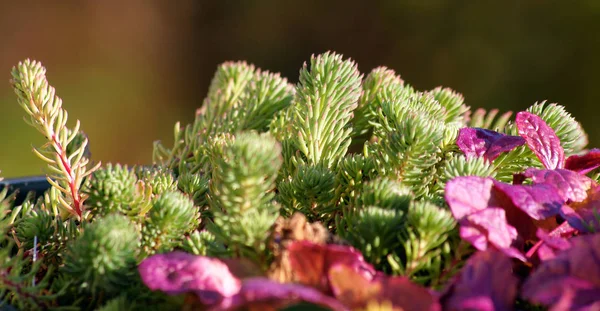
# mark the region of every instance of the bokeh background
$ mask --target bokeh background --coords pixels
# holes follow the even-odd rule
[[[174,122],[189,123],[201,103],[217,65],[228,60],[246,60],[264,69],[280,72],[296,83],[299,68],[312,54],[333,50],[357,61],[362,72],[367,73],[374,67],[384,65],[396,70],[409,83],[423,91],[443,84],[463,93],[468,104],[475,107],[521,110],[538,101],[546,100],[563,104],[583,125],[589,134],[592,146],[600,146],[599,110],[596,105],[600,97],[600,0],[559,1],[524,0],[518,1],[354,1],[286,1],[276,0],[254,1],[128,0],[18,1],[0,0],[0,78],[0,139],[0,169],[4,177],[11,177],[42,174],[44,164],[33,155],[30,148],[44,143],[42,136],[23,122],[24,111],[16,102],[8,81],[11,68],[21,59],[32,58],[42,61],[47,68],[50,83],[55,86],[72,120],[79,119],[89,136],[94,160],[132,164],[147,164],[151,162],[152,141],[160,139],[170,146]]]

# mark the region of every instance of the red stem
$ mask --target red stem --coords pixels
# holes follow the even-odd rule
[[[71,197],[73,201],[73,207],[77,215],[81,218],[82,214],[81,205],[81,197],[75,184],[74,176],[73,178],[72,174],[73,174],[71,166],[68,161],[68,157],[65,149],[61,144],[57,138],[53,133],[52,138],[53,143],[59,148],[56,149],[60,150],[60,159],[67,172],[69,179],[69,185]]]
[[[66,150],[62,145],[56,135],[56,133],[52,133],[51,139],[54,145],[55,145],[55,149],[60,151],[59,153],[60,159],[67,172],[69,179],[68,181],[70,190],[70,194],[73,201],[73,207],[80,220],[82,216],[81,201],[81,196],[76,186],[73,174],[72,168],[69,162]],[[35,100],[32,95],[29,99],[35,106]],[[42,119],[45,119],[45,117],[42,113]],[[37,105],[36,106],[40,107],[43,105]]]

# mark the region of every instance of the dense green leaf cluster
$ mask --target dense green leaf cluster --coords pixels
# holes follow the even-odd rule
[[[467,159],[454,144],[460,127],[480,127],[515,134],[510,112],[499,116],[497,110],[472,112],[461,94],[444,87],[422,92],[408,85],[391,69],[380,67],[363,76],[354,62],[330,52],[312,57],[300,70],[299,81],[295,87],[277,74],[261,70],[244,62],[228,62],[219,66],[193,123],[185,126],[175,124],[173,145],[170,149],[156,142],[151,166],[139,168],[109,163],[94,171],[77,166],[81,174],[73,181],[57,161],[52,161],[50,178],[55,186],[36,199],[30,196],[22,205],[14,206],[5,189],[0,207],[0,299],[23,309],[69,306],[75,309],[104,310],[177,308],[182,302],[148,291],[140,282],[135,266],[147,256],[177,249],[201,255],[248,258],[265,271],[274,260],[270,236],[277,219],[301,212],[312,222],[321,222],[332,235],[360,250],[368,262],[389,274],[404,275],[421,284],[440,286],[457,270],[457,262],[469,252],[459,247],[456,224],[443,199],[444,184],[456,176],[492,176],[502,181],[529,166],[540,166],[539,160],[523,146],[499,156],[493,163],[477,158]],[[25,101],[31,98],[54,104],[48,97],[55,94],[45,80],[35,80],[29,76],[46,72],[26,61],[13,71],[18,96],[35,126],[44,133],[47,121],[57,114],[62,128],[66,114],[60,105],[39,109]],[[568,154],[580,153],[588,142],[582,128],[560,105],[541,103],[529,108],[555,129]],[[88,165],[87,138],[80,132],[61,128],[66,148],[43,148],[42,159],[74,159],[79,166]],[[63,211],[75,210],[74,199],[83,201],[81,218]],[[54,158],[51,152],[64,152]]]

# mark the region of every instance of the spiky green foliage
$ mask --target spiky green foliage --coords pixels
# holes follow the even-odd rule
[[[177,122],[174,133],[174,147],[169,150],[156,141],[153,156],[155,163],[165,164],[181,173],[188,172],[192,173],[209,172],[207,155],[202,146],[215,134],[249,130],[266,131],[275,114],[288,106],[293,98],[294,89],[281,75],[259,70],[252,65],[242,62],[228,62],[219,66],[211,83],[208,94],[201,109],[197,113],[195,121],[183,128]]]
[[[323,164],[312,166],[302,165],[290,179],[280,182],[278,186],[279,195],[278,199],[287,211],[287,215],[291,215],[295,211],[299,211],[306,215],[311,220],[323,219],[329,221],[332,216],[332,212],[336,211],[335,196],[335,174]]]
[[[143,183],[145,187],[149,187],[153,195],[159,195],[165,192],[177,190],[177,183],[171,169],[166,168],[159,166],[154,166],[152,167],[137,167],[135,171],[138,179]]]
[[[109,214],[88,225],[81,236],[70,244],[66,253],[65,264],[61,270],[74,281],[84,293],[91,293],[95,295],[103,294],[109,296],[119,293],[124,288],[131,286],[136,277],[136,260],[139,253],[138,245],[141,236],[135,226],[125,216],[117,214]]]
[[[399,247],[401,242],[397,236],[399,231],[404,230],[406,226],[406,215],[403,210],[383,208],[376,206],[362,206],[345,214],[345,220],[348,224],[348,229],[338,228],[338,234],[354,246],[358,248],[368,261],[379,268],[383,268],[386,256]]]
[[[46,271],[40,279],[38,275],[41,270],[41,261],[36,262],[34,265],[30,266],[30,260],[19,254],[12,256],[10,254],[14,247],[14,244],[10,243],[3,246],[0,250],[0,300],[18,307],[24,310],[30,309],[32,310],[46,308],[52,305],[57,295],[49,295],[44,291],[49,285],[51,280],[52,270]]]
[[[464,124],[465,122],[466,113],[471,109],[464,103],[464,97],[460,94],[449,88],[437,87],[430,92],[437,102],[446,109],[444,123],[449,123],[456,122],[460,124]]]
[[[381,174],[395,178],[410,186],[418,197],[428,195],[430,185],[435,179],[435,166],[439,159],[440,148],[444,139],[444,123],[439,120],[443,117],[442,113],[443,109],[432,97],[425,94],[414,94],[398,99],[382,102],[377,115],[377,123],[373,134],[380,140],[376,143],[369,146],[374,150],[374,155],[378,160],[378,168]]]
[[[268,134],[260,134],[253,132],[241,133],[232,140],[212,149],[211,163],[214,168],[209,187],[210,191],[208,198],[214,217],[213,233],[239,255],[254,256],[257,261],[266,247],[265,243],[268,231],[278,216],[279,207],[272,202],[273,192],[278,171],[282,163],[280,144]]]
[[[20,208],[13,205],[14,195],[9,193],[8,187],[5,187],[0,193],[0,307],[6,303],[12,304],[22,310],[37,309],[47,308],[53,305],[57,295],[53,294],[50,295],[44,290],[50,286],[54,267],[47,269],[42,268],[43,262],[40,260],[33,261],[32,254],[28,252],[27,254],[22,250],[29,249],[33,245],[19,245],[13,240],[9,238],[9,232],[14,232],[12,228]]]
[[[71,219],[63,220],[52,214],[52,212],[44,208],[42,204],[38,204],[33,208],[20,220],[16,223],[14,228],[16,237],[21,244],[21,248],[25,250],[32,250],[34,247],[34,241],[37,241],[37,252],[39,257],[46,265],[57,267],[64,263],[64,251],[67,245],[81,234],[81,229],[76,221]]]
[[[187,173],[183,173],[185,174],[180,175],[177,181],[178,189],[187,194],[193,200],[195,205],[203,209],[208,203],[206,197],[209,189],[208,187],[210,176],[206,175]]]
[[[414,91],[409,86],[405,86],[403,80],[392,70],[385,67],[378,67],[371,71],[362,84],[363,92],[359,99],[357,108],[355,111],[353,122],[353,139],[357,136],[366,134],[371,131],[371,126],[368,121],[371,119],[373,113],[376,108],[376,104],[377,98],[381,96],[383,92],[387,92],[405,89],[410,92]]]
[[[449,235],[456,225],[455,221],[450,212],[426,201],[412,202],[407,215],[407,230],[400,233],[402,235],[403,255],[393,252],[389,258],[391,262],[397,263],[401,262],[404,264],[398,265],[393,265],[392,270],[397,273],[411,277],[416,281],[425,284],[430,282],[440,276],[444,256],[448,258],[451,250],[448,239]]]
[[[441,169],[437,184],[436,183],[438,194],[442,193],[446,183],[452,179],[459,176],[470,176],[495,177],[496,172],[494,171],[495,167],[492,163],[480,157],[467,159],[464,155],[456,153],[447,161],[446,161]]]
[[[130,167],[108,163],[90,175],[86,168],[90,155],[85,134],[76,127],[66,128],[67,115],[53,89],[48,85],[43,67],[37,62],[26,61],[13,70],[13,82],[19,103],[29,115],[28,121],[48,138],[48,144],[35,151],[50,164],[49,178],[54,185],[36,200],[32,196],[16,207],[8,197],[0,203],[0,298],[22,309],[40,309],[58,306],[83,310],[112,309],[161,310],[180,309],[184,303],[182,296],[170,299],[143,286],[134,267],[149,255],[176,250],[216,257],[242,257],[255,262],[264,272],[277,259],[275,239],[270,239],[278,216],[289,217],[297,211],[329,230],[327,242],[350,244],[362,252],[366,260],[387,274],[402,275],[438,290],[445,286],[473,251],[458,236],[456,224],[444,201],[444,187],[454,176],[489,176],[507,182],[528,167],[542,167],[536,156],[525,145],[501,154],[492,162],[477,158],[467,159],[455,144],[459,129],[466,126],[487,128],[516,136],[511,112],[477,110],[472,114],[462,95],[446,87],[420,92],[404,82],[392,69],[376,67],[364,79],[354,62],[338,54],[330,52],[312,57],[300,70],[299,82],[294,87],[284,78],[244,62],[227,62],[218,67],[207,94],[191,125],[174,125],[174,145],[169,149],[156,141],[151,166]],[[540,103],[527,109],[541,116],[555,130],[568,155],[580,153],[588,142],[584,130],[560,105]],[[311,229],[300,224],[296,233]],[[600,179],[597,169],[593,178]]]
[[[238,105],[232,107],[231,112],[227,113],[223,121],[226,131],[231,132],[236,132],[252,130],[260,132],[265,132],[268,128],[273,118],[275,113],[289,106],[293,98],[294,88],[287,81],[278,74],[257,70],[253,78],[246,87]]]
[[[542,165],[538,158],[525,145],[516,148],[509,152],[501,154],[493,163],[494,169],[494,177],[498,180],[506,182],[512,182],[514,172],[521,172],[528,167],[537,167],[541,169]]]
[[[380,269],[392,273],[409,276],[422,283],[429,283],[440,275],[444,263],[442,258],[450,256],[449,251],[449,234],[454,228],[455,222],[451,214],[446,210],[426,201],[415,201],[410,190],[397,181],[385,178],[379,178],[365,184],[356,198],[353,205],[345,209],[342,220],[338,222],[338,234],[360,250],[368,261]]]
[[[130,214],[135,207],[136,193],[136,186],[138,179],[135,173],[126,166],[118,164],[114,165],[109,163],[92,174],[90,179],[83,190],[88,196],[88,201],[93,213],[101,215],[106,215],[113,212],[119,212],[125,214]]]
[[[212,256],[217,256],[222,255],[226,253],[225,246],[221,242],[217,241],[216,237],[209,231],[204,230],[202,231],[195,231],[189,235],[182,246],[187,252],[192,253],[197,255]]]
[[[356,197],[355,202],[355,206],[359,207],[364,206],[378,206],[384,208],[407,211],[409,203],[413,197],[412,191],[400,182],[396,180],[385,178],[379,178],[364,184],[362,190]]]
[[[292,107],[293,111],[291,122],[292,144],[299,152],[298,156],[292,154],[293,162],[314,165],[322,164],[327,168],[333,167],[345,154],[351,142],[350,135],[352,131],[349,123],[353,116],[353,111],[357,106],[357,102],[361,92],[360,88],[362,76],[359,72],[355,63],[349,60],[343,60],[341,55],[330,53],[311,57],[310,67],[305,63],[300,72],[300,80],[296,90],[295,102]]]
[[[335,182],[336,186],[335,195],[335,201],[338,206],[342,206],[350,204],[355,198],[360,191],[364,183],[369,181],[376,176],[376,164],[373,158],[367,158],[360,154],[353,154],[345,157],[339,162]]]
[[[173,248],[179,244],[182,236],[197,227],[199,223],[199,212],[190,198],[181,192],[169,191],[162,194],[155,199],[152,206],[145,219],[142,231],[143,238],[142,245],[145,254],[149,255],[156,252],[167,251]]]
[[[61,191],[61,195],[58,197],[60,204],[64,211],[81,219],[86,197],[81,193],[80,188],[85,178],[95,170],[101,163],[90,169],[88,167],[89,160],[86,156],[87,138],[79,132],[80,122],[78,121],[73,129],[67,128],[68,114],[62,107],[62,100],[55,93],[55,89],[49,85],[45,75],[46,71],[40,62],[25,60],[12,70],[12,83],[19,103],[29,118],[25,120],[47,138],[47,143],[41,147],[33,149],[37,156],[47,163],[49,172],[47,177],[52,186]]]
[[[398,232],[406,229],[406,215],[412,195],[409,189],[403,186],[398,182],[393,180],[378,178],[363,185],[352,204],[344,209],[343,217],[338,221],[337,234],[360,250],[368,261],[380,268],[384,268],[385,259],[388,254],[401,246],[401,241],[398,237]]]

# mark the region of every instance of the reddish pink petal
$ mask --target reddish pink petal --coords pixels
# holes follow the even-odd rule
[[[536,155],[547,169],[563,168],[565,163],[564,150],[560,144],[560,141],[555,132],[543,119],[536,115],[525,111],[523,111],[516,114],[516,122],[518,129],[519,135],[524,138],[528,146]]]
[[[577,172],[581,174],[586,174],[591,171],[599,167],[600,167],[600,149],[591,149],[587,154],[581,155],[573,155],[567,158],[565,166],[566,169],[571,170]]]

